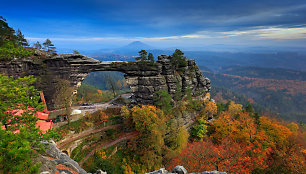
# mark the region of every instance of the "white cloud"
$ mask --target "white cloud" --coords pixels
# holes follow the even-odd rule
[[[306,46],[305,44],[301,44],[298,40],[306,39],[306,26],[298,26],[294,28],[282,28],[278,27],[260,28],[252,28],[248,30],[238,31],[215,32],[209,31],[201,31],[184,35],[171,36],[151,37],[93,37],[58,37],[50,38],[50,40],[54,42],[58,45],[68,45],[64,47],[72,47],[72,45],[91,45],[98,48],[99,44],[110,45],[108,46],[115,45],[121,46],[134,41],[142,41],[156,46],[157,47],[187,46],[201,46],[217,44],[238,45],[254,45],[252,46],[261,45],[276,45],[280,44],[285,46],[292,45]],[[42,42],[47,38],[26,38],[33,42],[40,41]]]

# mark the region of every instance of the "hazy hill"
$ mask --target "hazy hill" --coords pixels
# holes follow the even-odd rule
[[[139,51],[142,50],[149,50],[153,49],[153,47],[142,42],[138,41],[133,41],[135,42],[129,43],[129,44],[119,48],[115,49],[114,52],[116,53],[132,56],[137,56]]]
[[[235,92],[241,95],[244,95],[253,100],[257,103],[272,111],[276,113],[281,117],[285,119],[291,120],[306,121],[306,110],[305,106],[306,100],[306,81],[288,80],[267,79],[263,78],[257,78],[244,76],[225,74],[218,73],[204,72],[207,77],[211,79],[213,89],[219,87],[225,88]]]
[[[276,79],[279,80],[289,80],[306,81],[306,72],[304,71],[297,71],[288,69],[280,68],[268,68],[244,66],[232,66],[230,67],[224,68],[221,72],[224,74],[228,74],[241,76],[245,76],[253,78]]]
[[[118,51],[123,50],[143,50],[141,49],[148,50],[153,48],[153,47],[149,45],[139,41],[135,41],[130,43],[129,44],[122,47],[116,50],[120,50]]]
[[[302,54],[294,52],[275,52],[265,53],[257,52],[259,53],[237,52],[223,52],[201,51],[186,51],[182,49],[186,56],[191,59],[195,59],[197,63],[200,68],[205,66],[211,69],[216,72],[221,71],[225,68],[231,66],[248,66],[268,68],[278,68],[289,69],[299,71],[306,71],[306,54]],[[124,56],[124,60],[134,60],[134,56],[138,56],[138,52],[142,49],[144,49],[148,52],[152,52],[156,60],[157,56],[163,54],[170,55],[174,52],[175,48],[171,49],[158,49],[139,41],[136,41],[124,46],[110,50],[104,50],[88,51],[84,54],[98,59],[121,60]]]
[[[287,52],[265,53],[242,53],[220,52],[215,52],[193,51],[186,51],[185,54],[187,57],[192,58],[196,60],[199,66],[206,66],[211,69],[215,71],[220,71],[226,67],[231,66],[252,66],[270,68],[282,68],[295,70],[300,71],[306,71],[306,54],[302,54],[291,52]]]

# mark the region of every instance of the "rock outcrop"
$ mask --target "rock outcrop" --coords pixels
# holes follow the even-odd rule
[[[41,167],[40,169],[41,173],[46,174],[53,174],[57,173],[68,174],[76,173],[83,174],[88,174],[85,170],[81,168],[77,162],[73,160],[67,155],[59,150],[54,142],[50,142],[46,151],[43,155],[39,155],[39,157],[35,159],[34,163],[35,162],[41,162]]]
[[[187,88],[191,88],[194,95],[199,94],[204,94],[210,91],[210,80],[202,75],[194,60],[187,60],[187,66],[183,67],[183,71],[178,71],[170,64],[171,56],[163,55],[159,56],[157,63],[145,62],[118,62],[101,61],[79,54],[64,54],[40,60],[15,60],[8,62],[0,62],[0,73],[4,75],[15,76],[20,76],[33,75],[38,78],[37,87],[44,92],[48,108],[50,110],[56,109],[62,107],[62,106],[57,105],[55,99],[57,94],[56,89],[59,80],[65,80],[69,82],[69,86],[74,88],[75,92],[81,83],[90,72],[99,71],[118,71],[124,73],[127,83],[130,87],[134,97],[136,104],[152,104],[154,93],[160,90],[167,90],[173,97],[177,90],[181,90],[183,93],[186,92]]]

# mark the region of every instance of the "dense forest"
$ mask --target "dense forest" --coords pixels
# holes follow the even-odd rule
[[[225,88],[245,96],[256,103],[273,112],[281,118],[292,120],[296,120],[305,122],[306,117],[304,113],[306,112],[304,105],[305,105],[306,85],[306,81],[299,81],[304,78],[303,76],[303,72],[294,71],[290,70],[284,71],[279,70],[274,71],[269,69],[257,68],[247,68],[237,67],[239,68],[229,69],[224,72],[229,74],[213,73],[206,71],[203,73],[207,76],[212,80],[213,89],[217,90],[221,88]],[[291,78],[292,79],[298,79],[300,80],[286,80]],[[292,73],[297,73],[297,75],[292,75]],[[264,111],[261,108],[260,111]]]
[[[55,130],[60,133],[61,138],[71,131],[80,131],[95,127],[101,127],[101,123],[113,120],[110,124],[124,123],[123,129],[114,129],[106,132],[106,137],[102,140],[92,136],[87,137],[88,141],[81,144],[72,152],[72,157],[77,161],[83,163],[83,167],[89,171],[101,169],[110,173],[142,173],[155,170],[164,166],[170,170],[178,164],[185,166],[188,171],[200,172],[206,170],[217,170],[232,173],[274,173],[275,171],[283,173],[302,173],[305,169],[305,156],[304,125],[270,118],[256,113],[251,105],[243,106],[230,101],[226,103],[216,103],[206,98],[202,100],[194,98],[189,94],[185,97],[173,103],[167,92],[159,92],[155,102],[156,106],[144,105],[137,105],[131,108],[124,106],[119,109],[100,111],[86,116],[80,120],[71,124]],[[1,171],[15,171],[28,170],[30,174],[39,170],[39,164],[32,165],[32,159],[35,155],[31,149],[39,149],[37,141],[43,138],[48,139],[55,136],[52,132],[43,135],[39,133],[38,129],[31,126],[36,120],[31,111],[16,120],[17,125],[11,125],[8,129],[0,131],[1,145]],[[4,112],[15,106],[30,106],[34,108],[41,108],[38,102],[38,91],[29,86],[35,81],[31,77],[15,80],[1,75],[1,89],[9,89],[6,96],[11,96],[11,100],[0,99],[7,102],[0,105],[1,115],[9,116]],[[135,137],[126,142],[107,149],[99,149],[99,143],[119,138],[122,134],[132,132]],[[189,130],[184,125],[184,118],[191,113],[196,113],[195,123]],[[82,161],[85,156],[96,146],[95,152],[88,160]],[[13,167],[7,163],[18,160],[18,166]],[[27,96],[28,92],[19,93],[20,90],[31,91],[32,97]],[[11,120],[1,117],[1,124]],[[8,149],[14,149],[14,154],[20,154],[14,157]],[[14,134],[10,131],[20,129],[20,133]],[[23,149],[22,143],[27,143],[27,151]],[[213,116],[213,121],[206,121]],[[27,105],[16,105],[21,102]],[[86,148],[90,144],[91,149]]]
[[[110,89],[113,83],[116,83],[116,88],[121,89],[127,88],[126,82],[125,82],[124,78],[123,73],[112,71],[102,71],[98,72],[93,72],[89,74],[83,82],[84,83],[95,87],[96,88],[103,90],[105,90]]]
[[[188,97],[176,102],[175,106],[173,105],[166,107],[161,103],[171,103],[167,93],[159,93],[163,96],[156,100],[155,106],[143,105],[138,105],[130,108],[123,106],[118,110],[99,112],[84,118],[84,121],[80,121],[76,130],[87,125],[93,125],[100,126],[95,124],[109,119],[121,118],[125,128],[120,130],[116,129],[108,133],[106,138],[112,140],[119,138],[125,133],[134,133],[138,134],[125,143],[106,149],[100,149],[99,142],[103,143],[105,139],[101,140],[93,137],[89,137],[87,143],[92,142],[95,144],[92,146],[97,148],[95,154],[85,161],[82,159],[92,150],[87,148],[86,143],[81,144],[73,153],[73,157],[76,161],[81,162],[86,169],[93,172],[97,169],[102,169],[110,173],[143,173],[155,170],[165,166],[169,171],[177,165],[182,165],[189,171],[198,172],[215,170],[224,171],[228,173],[300,173],[305,170],[305,148],[304,133],[305,126],[292,122],[287,122],[258,114],[251,105],[243,106],[234,102],[230,101],[226,103],[217,103],[207,100],[198,100]],[[183,123],[184,118],[191,113],[196,113],[196,118],[195,123],[189,130]],[[213,121],[206,121],[213,116]]]
[[[244,76],[252,78],[275,79],[276,80],[291,80],[302,81],[306,81],[306,72],[304,71],[299,71],[281,68],[268,68],[249,66],[230,66],[232,67],[227,67],[222,70],[221,73],[226,74],[236,75],[240,76]]]

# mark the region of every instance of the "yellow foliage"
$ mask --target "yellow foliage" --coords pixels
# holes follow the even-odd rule
[[[280,147],[285,144],[285,143],[288,138],[292,133],[289,128],[286,127],[282,125],[278,122],[274,120],[268,118],[268,117],[263,116],[259,118],[260,122],[260,128],[265,131],[265,132],[268,136],[270,139],[266,142],[269,143],[270,147],[275,148],[276,146]]]
[[[293,122],[292,122],[286,126],[290,129],[291,132],[292,130],[292,133],[297,134],[298,132],[299,127],[298,124],[297,124]]]
[[[151,132],[155,125],[161,122],[163,118],[163,112],[154,106],[148,105],[142,105],[140,106],[134,106],[131,110],[133,120],[135,124],[136,130],[140,131],[142,132],[147,131]]]
[[[217,106],[215,102],[212,101],[208,102],[205,106],[205,112],[207,112],[209,114],[213,114],[213,115],[217,113]]]
[[[235,118],[231,113],[227,112],[224,112],[220,114],[218,119],[213,122],[212,124],[215,128],[215,133],[214,131],[213,137],[219,142],[220,142],[224,139],[231,139],[239,142],[245,145],[248,145],[249,143],[258,144],[266,143],[267,139],[268,141],[268,137],[265,132],[266,131],[258,130],[257,127],[254,122],[254,118],[250,117],[248,113],[240,113],[239,118]]]
[[[232,101],[228,107],[228,113],[229,111],[232,115],[236,115],[241,113],[243,109],[241,108],[244,107],[240,104],[236,104]]]
[[[123,118],[129,118],[130,116],[130,112],[127,108],[126,106],[122,106],[121,109],[120,113]]]
[[[94,125],[94,123],[90,122],[85,122],[85,125],[89,127],[93,127]]]
[[[177,151],[179,152],[187,146],[189,135],[188,131],[183,127],[180,127],[178,133],[178,134],[176,138],[177,147]]]
[[[130,166],[128,164],[124,169],[124,174],[135,174],[132,170]]]
[[[211,93],[206,93],[204,97],[204,103],[208,101],[209,100],[210,100],[211,95],[209,94]]]

